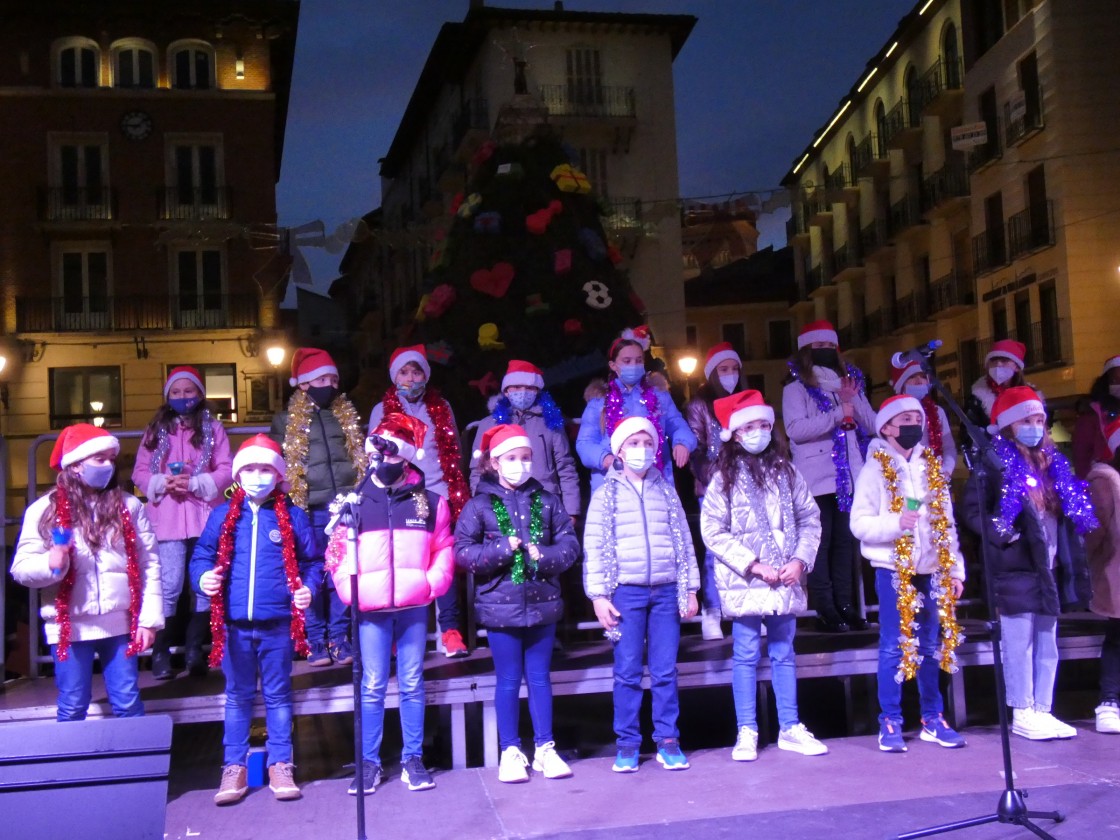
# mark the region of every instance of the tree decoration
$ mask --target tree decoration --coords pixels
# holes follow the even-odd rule
[[[572,269],[572,251],[569,247],[555,250],[554,254],[553,265],[554,273],[559,276],[569,273]]]
[[[431,318],[440,318],[455,301],[457,296],[454,288],[450,285],[445,283],[438,286],[426,297],[427,299],[423,306],[424,315]]]
[[[538,293],[530,294],[526,299],[526,307],[525,311],[527,315],[539,315],[548,312],[550,308],[549,304],[543,301],[542,295]]]
[[[414,321],[421,322],[427,319],[427,307],[430,300],[430,294],[423,294],[420,299],[418,305],[414,318]]]
[[[482,196],[478,193],[472,193],[461,201],[454,211],[459,218],[466,219],[470,219],[480,207],[482,203]]]
[[[609,307],[613,301],[608,288],[602,283],[598,281],[589,281],[583,285],[583,289],[587,296],[586,301],[587,305],[595,309],[603,310]]]
[[[516,273],[514,267],[509,262],[498,262],[490,269],[479,269],[472,273],[469,284],[476,290],[496,298],[504,297],[513,281]]]
[[[568,318],[563,325],[563,330],[565,335],[571,337],[577,336],[583,333],[583,326],[579,319],[575,318]]]
[[[515,162],[508,162],[497,165],[495,173],[498,176],[514,178],[520,178],[524,176],[524,171],[520,164]]]
[[[477,169],[492,157],[497,149],[497,144],[492,140],[486,140],[478,149],[472,157],[471,162],[472,169]]]
[[[484,397],[497,392],[500,390],[500,384],[492,371],[487,371],[483,376],[478,379],[469,381],[469,385],[474,388]]]
[[[426,345],[425,350],[425,354],[429,361],[445,366],[450,365],[453,355],[452,347],[444,339],[436,342]]]
[[[550,177],[562,192],[582,194],[587,194],[591,192],[591,185],[585,174],[570,164],[560,164],[551,170]]]
[[[499,338],[499,331],[496,324],[490,322],[480,325],[478,332],[478,346],[483,350],[505,350],[505,345]]]
[[[607,258],[612,264],[616,266],[620,265],[623,259],[623,256],[619,248],[613,244],[609,244],[606,253]]]
[[[607,249],[603,239],[597,232],[587,227],[582,227],[578,233],[578,239],[590,259],[597,262],[604,260],[607,256]]]
[[[474,220],[474,229],[476,233],[481,233],[495,235],[501,233],[502,229],[501,218],[501,214],[496,211],[487,211],[477,215]]]

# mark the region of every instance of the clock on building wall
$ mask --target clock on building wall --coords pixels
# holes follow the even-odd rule
[[[144,111],[127,111],[123,116],[120,124],[122,132],[126,137],[132,140],[143,140],[151,134],[153,127],[152,117]]]

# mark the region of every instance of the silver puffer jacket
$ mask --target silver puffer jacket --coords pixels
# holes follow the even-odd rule
[[[821,537],[820,511],[803,476],[793,466],[790,488],[790,510],[786,513],[796,524],[796,533],[784,533],[779,492],[772,484],[760,489],[764,511],[759,511],[749,492],[745,468],[738,475],[729,500],[722,473],[715,471],[705,494],[701,512],[701,532],[705,544],[718,558],[715,575],[723,615],[729,618],[751,615],[783,615],[806,610],[806,592],[800,581],[792,586],[781,584],[771,586],[760,577],[746,571],[754,562],[759,561],[778,567],[793,559],[802,560],[806,572],[812,569]],[[766,556],[766,533],[764,529],[771,529],[781,557],[773,558]],[[786,544],[795,538],[796,545]]]

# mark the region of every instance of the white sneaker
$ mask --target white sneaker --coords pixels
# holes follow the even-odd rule
[[[721,611],[718,609],[705,609],[702,614],[701,618],[702,638],[705,640],[721,640],[725,638],[721,623]]]
[[[740,726],[738,732],[738,736],[732,751],[732,759],[736,761],[753,761],[757,759],[758,751],[757,752],[758,732],[747,726]]]
[[[547,779],[558,779],[572,776],[572,772],[569,766],[556,751],[554,742],[550,741],[536,747],[532,764],[532,769],[543,774]]]
[[[828,748],[810,732],[803,724],[799,723],[789,729],[779,732],[778,743],[779,749],[796,752],[808,756],[823,755],[828,753]]]
[[[1077,736],[1077,730],[1073,727],[1055,718],[1050,712],[1046,712],[1036,709],[1035,714],[1037,718],[1043,726],[1047,727],[1054,733],[1053,737],[1060,739],[1069,739]]]
[[[1115,702],[1104,702],[1095,709],[1096,720],[1096,724],[1095,728],[1098,733],[1110,734],[1120,734],[1120,706]]]
[[[500,760],[498,775],[499,781],[505,783],[521,783],[529,781],[528,760],[518,747],[510,746],[503,751]]]
[[[1050,740],[1057,737],[1056,732],[1041,719],[1033,708],[1014,708],[1011,731],[1015,734],[1030,740]]]

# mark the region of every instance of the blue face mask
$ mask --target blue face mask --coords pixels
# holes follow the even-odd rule
[[[907,395],[919,400],[923,399],[929,394],[930,386],[927,384],[906,384],[904,387],[904,393]]]
[[[1044,435],[1044,428],[1039,426],[1021,426],[1015,433],[1016,440],[1023,445],[1032,448],[1036,447],[1041,441]]]
[[[418,382],[407,386],[399,385],[397,387],[398,394],[402,397],[410,401],[416,401],[423,393],[426,386],[426,382]]]
[[[88,487],[99,490],[106,488],[110,482],[114,474],[116,468],[114,463],[99,465],[87,464],[82,465],[79,475],[82,480]]]
[[[534,391],[528,390],[522,391],[510,391],[507,395],[508,400],[513,408],[519,411],[524,411],[531,407],[536,401],[538,394]]]
[[[618,377],[621,382],[628,387],[632,387],[640,382],[646,372],[645,368],[643,364],[628,364],[619,366]]]
[[[182,415],[187,413],[194,409],[200,402],[200,397],[192,397],[190,398],[168,398],[168,404],[177,414]]]

